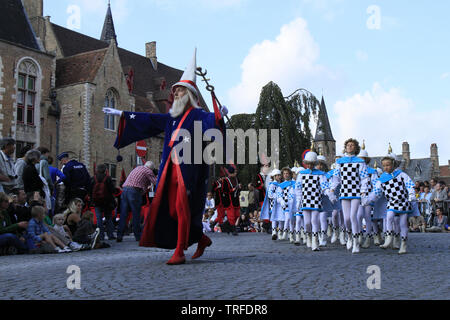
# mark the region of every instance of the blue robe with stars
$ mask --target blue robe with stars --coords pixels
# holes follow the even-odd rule
[[[223,128],[216,115],[197,108],[192,108],[175,119],[169,114],[157,114],[124,112],[120,121],[118,135],[114,146],[119,149],[138,141],[156,136],[162,133],[165,134],[162,158],[157,179],[156,194],[148,211],[145,215],[144,228],[140,242],[140,246],[173,249],[177,246],[179,226],[177,217],[172,216],[169,211],[169,198],[168,191],[174,173],[170,171],[175,168],[178,184],[182,191],[177,193],[178,198],[182,205],[176,210],[183,210],[189,218],[181,227],[185,231],[181,234],[186,235],[185,248],[199,241],[203,234],[202,217],[206,196],[206,190],[209,177],[209,165],[205,164],[201,154],[201,164],[194,164],[194,123],[198,121],[202,123],[202,138],[196,137],[202,145],[203,152],[203,134],[206,130],[214,128]],[[190,134],[190,139],[180,134],[174,139],[173,148],[177,148],[177,144],[184,143],[182,152],[178,146],[179,157],[183,157],[183,162],[178,164],[171,155],[172,148],[170,144],[173,135],[186,113],[188,113],[180,129],[187,130]]]

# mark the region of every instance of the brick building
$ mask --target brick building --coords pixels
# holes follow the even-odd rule
[[[83,162],[92,171],[94,164],[107,163],[112,176],[116,178],[122,169],[128,174],[138,162],[134,145],[119,151],[125,161],[117,163],[117,150],[113,148],[119,121],[119,117],[105,116],[101,109],[106,106],[129,111],[161,113],[168,113],[171,86],[179,80],[183,72],[157,61],[156,42],[145,43],[146,57],[119,47],[110,5],[107,11],[100,39],[93,38],[52,23],[49,17],[43,17],[44,0],[2,0],[0,6],[0,136],[12,136],[21,144],[49,147],[53,157],[64,151]],[[148,151],[146,159],[159,164],[161,160],[163,141],[163,136],[147,140]],[[201,106],[207,110],[206,102],[201,98]],[[33,102],[29,106],[27,96]]]

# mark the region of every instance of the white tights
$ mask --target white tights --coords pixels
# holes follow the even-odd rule
[[[304,221],[303,216],[296,216],[295,219],[296,217],[295,226],[295,230],[296,232],[300,232],[302,227],[303,229],[304,227]]]
[[[395,216],[395,214],[392,210],[387,212],[386,223],[386,231],[390,232],[394,231],[394,234],[401,234],[402,239],[403,238],[407,238],[408,234],[408,219],[407,221],[408,215],[406,214],[400,214],[399,216]]]
[[[320,216],[319,212],[317,211],[304,210],[303,212],[305,229],[307,233],[318,233],[320,228],[319,216]]]
[[[359,222],[357,216],[358,210],[360,206],[360,199],[343,199],[341,202],[342,206],[342,209],[344,217],[344,221],[347,232],[351,231],[353,235],[359,234],[361,232]]]
[[[284,222],[285,221],[272,221],[272,229],[275,230],[276,230],[278,226],[279,230],[283,230]]]
[[[332,222],[333,228],[337,229],[340,225],[340,210],[333,210],[332,213]]]
[[[366,233],[367,235],[371,235],[372,233],[372,226],[371,213],[372,207],[368,206],[362,207],[364,206],[360,206],[358,210],[358,214],[357,215],[360,228],[360,231],[362,231],[362,220],[364,219],[366,223]]]
[[[320,212],[320,228],[321,232],[326,232],[328,227],[328,223],[327,218],[328,215],[327,212],[322,212],[324,211]]]

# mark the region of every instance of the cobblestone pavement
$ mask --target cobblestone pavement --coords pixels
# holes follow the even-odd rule
[[[377,247],[362,249],[360,254],[353,255],[340,245],[330,245],[319,252],[313,252],[304,246],[296,247],[288,242],[272,241],[269,234],[242,233],[235,237],[225,234],[210,234],[213,244],[199,260],[189,260],[197,246],[193,246],[186,252],[187,264],[179,266],[168,266],[164,263],[171,257],[172,251],[159,249],[139,247],[132,237],[126,237],[122,243],[110,242],[112,248],[64,254],[8,256],[0,256],[0,299],[92,299],[207,300],[273,300],[324,299],[448,299],[450,295],[450,283],[448,277],[450,234],[410,234],[407,255],[399,256],[396,250],[383,250]],[[69,265],[78,265],[81,272],[81,289],[69,290],[66,283],[70,275],[66,272]],[[378,265],[381,271],[381,289],[368,290],[367,281],[371,274],[366,272],[370,265]]]

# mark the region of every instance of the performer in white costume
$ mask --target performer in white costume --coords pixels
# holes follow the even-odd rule
[[[304,164],[308,169],[299,172],[295,186],[297,206],[302,210],[304,216],[304,220],[307,242],[307,247],[312,249],[314,251],[319,251],[319,243],[318,235],[320,226],[319,221],[320,211],[322,211],[322,198],[324,194],[328,196],[333,203],[336,199],[333,192],[330,192],[329,185],[324,172],[314,169],[317,162],[317,154],[312,151],[307,153],[304,160]]]
[[[369,248],[373,236],[372,231],[372,213],[375,203],[371,203],[366,206],[360,206],[358,212],[358,222],[362,231],[363,220],[365,221],[366,227],[366,235],[365,239],[362,239],[362,232],[359,239],[362,248]],[[367,192],[369,193],[372,191],[373,187],[378,179],[378,173],[374,168],[369,167],[370,160],[368,153],[365,149],[365,143],[363,143],[362,149],[358,157],[361,158],[365,161],[370,178],[370,183],[368,184],[368,188]]]
[[[414,185],[414,183],[408,175],[399,169],[396,169],[396,154],[390,153],[382,159],[382,164],[384,172],[377,181],[373,191],[367,197],[363,197],[362,201],[364,205],[384,196],[387,200],[386,227],[386,236],[385,243],[379,247],[384,249],[389,248],[393,243],[393,234],[394,230],[393,226],[395,217],[398,217],[401,236],[401,242],[399,254],[404,254],[407,250],[408,224],[408,215],[419,215],[417,207]]]
[[[359,253],[360,244],[359,243],[359,235],[360,231],[357,215],[358,210],[361,203],[361,197],[366,195],[369,182],[369,175],[367,171],[367,167],[364,161],[356,156],[360,151],[359,142],[353,139],[349,139],[344,144],[346,156],[337,160],[336,169],[333,176],[331,189],[333,193],[338,186],[341,186],[340,193],[340,198],[348,237],[347,248],[349,250],[353,248],[352,253]]]
[[[293,240],[292,234],[293,235],[294,228],[291,224],[293,217],[292,213],[295,194],[294,192],[295,188],[295,183],[292,179],[292,174],[291,169],[286,167],[281,170],[282,174],[283,182],[278,185],[277,192],[277,201],[281,207],[284,215],[284,228],[282,236],[279,240],[287,240],[289,234],[291,236],[288,238]]]

